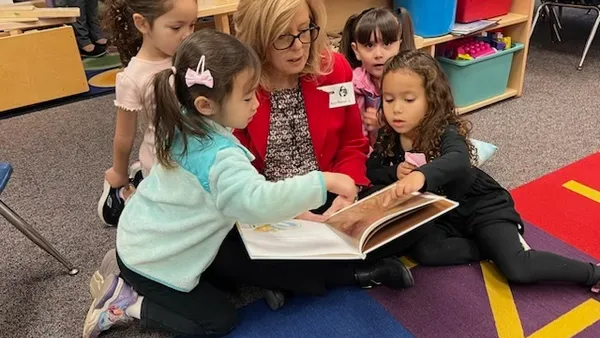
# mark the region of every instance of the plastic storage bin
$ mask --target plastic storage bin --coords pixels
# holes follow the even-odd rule
[[[447,76],[451,87],[455,102],[456,107],[464,107],[504,93],[507,87],[513,57],[515,52],[523,49],[524,45],[520,43],[513,43],[513,47],[509,49],[497,52],[491,55],[471,60],[454,60],[443,57],[438,58],[440,64]]]
[[[456,22],[463,23],[467,23],[479,20],[486,19],[507,14],[510,11],[512,0],[458,0],[457,3],[456,18]]]
[[[394,0],[394,8],[403,7],[407,9],[412,19],[416,35],[426,38],[442,36],[451,32],[455,19],[456,8],[457,0]]]

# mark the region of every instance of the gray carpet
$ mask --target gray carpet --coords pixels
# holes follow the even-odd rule
[[[81,335],[82,322],[89,305],[88,279],[106,251],[114,245],[115,229],[103,227],[96,214],[96,202],[102,190],[103,171],[110,166],[114,110],[111,95],[11,118],[0,120],[0,160],[12,162],[16,172],[1,198],[32,223],[60,250],[75,262],[82,272],[75,277],[68,276],[57,263],[4,221],[0,221],[0,236],[2,257],[0,280],[0,337],[76,337]],[[501,150],[484,168],[510,189],[583,157],[600,149],[600,96],[597,91],[600,72],[600,41],[593,46],[582,73],[574,70],[591,26],[591,15],[566,10],[564,22],[567,32],[563,33],[563,45],[551,45],[545,25],[541,25],[534,35],[529,59],[524,96],[479,111],[469,115],[475,126],[474,137],[496,144]],[[143,333],[135,326],[124,330],[112,331],[105,337],[170,337],[162,334]],[[243,303],[255,297],[251,292],[237,301]]]

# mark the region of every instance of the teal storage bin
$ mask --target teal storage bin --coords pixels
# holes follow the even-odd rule
[[[451,32],[454,24],[457,5],[457,0],[394,0],[393,4],[394,8],[403,7],[407,9],[412,19],[416,35],[426,38],[436,37],[445,35]]]
[[[508,85],[509,76],[514,53],[522,49],[524,45],[520,43],[513,43],[513,47],[484,57],[471,60],[456,60],[440,57],[438,59],[442,68],[447,76],[451,87],[453,96],[457,107],[464,107],[504,93]]]

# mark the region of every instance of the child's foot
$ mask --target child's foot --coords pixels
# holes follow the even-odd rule
[[[134,163],[129,167],[129,175],[131,184],[136,188],[137,188],[140,182],[144,179],[143,174],[141,163],[139,161]]]
[[[85,58],[87,57],[92,58],[97,58],[102,56],[106,54],[106,48],[103,46],[101,46],[93,44],[90,44],[79,48],[80,55]]]
[[[120,271],[119,267],[117,263],[116,250],[111,248],[105,255],[98,270],[94,273],[90,280],[90,293],[96,302],[101,296],[101,292],[105,281],[109,275],[120,276]]]
[[[124,188],[112,188],[109,183],[105,180],[103,192],[100,199],[98,203],[98,214],[101,220],[107,225],[112,226],[117,226],[119,218],[124,208],[125,204],[125,199],[122,195],[121,190]]]
[[[85,320],[83,338],[93,338],[98,337],[100,333],[107,330],[115,324],[125,323],[133,319],[126,315],[126,308],[135,303],[138,296],[136,292],[120,278],[110,274],[106,279],[100,294],[100,298],[92,303]]]
[[[394,289],[409,288],[414,285],[414,280],[411,272],[398,258],[390,257],[381,260],[365,268],[360,268],[355,271],[355,277],[360,286],[364,288],[370,288],[374,286],[382,284]]]
[[[107,41],[108,42],[106,38],[101,38],[103,39],[100,39],[94,42],[95,45],[102,46],[102,47],[107,45]]]
[[[267,304],[271,310],[275,311],[277,310],[283,306],[285,302],[285,297],[284,293],[278,290],[272,290],[268,289],[264,291],[264,298]]]
[[[595,284],[597,285],[592,286],[591,291],[595,293],[600,293],[600,280]],[[599,263],[597,265],[600,269],[600,263]]]

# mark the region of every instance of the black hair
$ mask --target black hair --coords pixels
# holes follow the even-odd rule
[[[154,120],[157,160],[166,167],[172,167],[172,155],[170,151],[175,141],[181,139],[183,143],[183,152],[187,152],[187,139],[189,135],[205,139],[209,134],[209,127],[205,118],[197,110],[195,106],[196,98],[203,96],[221,106],[232,92],[235,77],[245,70],[250,70],[251,76],[248,85],[248,91],[258,85],[261,72],[261,63],[256,53],[250,48],[231,35],[219,32],[212,29],[202,29],[188,36],[180,45],[173,56],[173,68],[167,69],[157,73],[154,79],[154,90],[156,109]],[[204,57],[204,70],[210,71],[213,79],[212,87],[196,83],[190,87],[186,84],[186,72],[190,69],[195,71],[202,57]]]
[[[343,30],[340,46],[340,51],[347,59],[353,68],[359,67],[363,64],[357,59],[352,47],[352,42],[364,45],[370,42],[374,34],[376,42],[378,38],[375,33],[379,30],[384,43],[392,43],[401,39],[400,50],[411,50],[415,49],[413,24],[409,14],[405,8],[399,7],[394,14],[389,8],[370,8],[365,10],[359,14],[351,15],[347,21]]]

